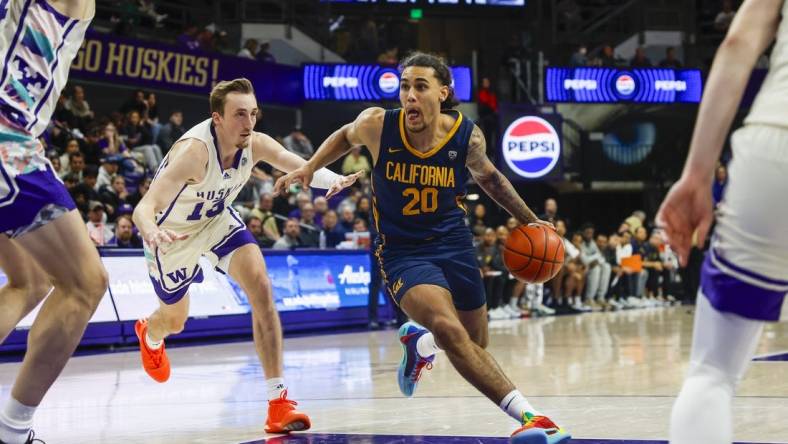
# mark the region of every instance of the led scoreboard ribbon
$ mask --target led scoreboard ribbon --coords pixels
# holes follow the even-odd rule
[[[702,81],[700,69],[643,68],[622,69],[598,67],[580,67],[570,68],[548,67],[545,73],[545,83],[546,101],[551,102],[586,103],[615,103],[619,102],[638,103],[699,103],[702,95]]]
[[[322,64],[305,64],[303,68],[303,90],[305,100],[366,101],[397,100],[399,93],[399,72],[392,67],[377,65]],[[469,67],[463,66],[451,67],[456,98],[461,101],[470,101],[472,95],[471,72]]]

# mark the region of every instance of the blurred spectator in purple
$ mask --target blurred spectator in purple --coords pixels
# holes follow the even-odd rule
[[[113,236],[106,245],[118,248],[143,248],[142,240],[138,233],[135,233],[134,226],[131,216],[128,214],[123,214],[117,219]]]
[[[177,37],[177,42],[182,46],[187,48],[191,50],[196,50],[200,48],[200,44],[198,40],[197,41],[198,27],[193,24],[188,24],[185,29],[183,33]]]
[[[326,248],[334,248],[341,242],[345,240],[345,231],[338,226],[338,218],[337,213],[333,210],[328,210],[323,217],[322,222],[323,231],[326,241]]]
[[[260,43],[259,49],[256,55],[256,60],[267,63],[276,63],[276,59],[270,52],[270,41],[264,41]]]

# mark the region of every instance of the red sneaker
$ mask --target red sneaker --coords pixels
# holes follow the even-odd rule
[[[152,351],[146,344],[145,339],[148,327],[147,320],[138,320],[135,325],[135,332],[139,341],[141,358],[143,367],[147,374],[156,381],[162,383],[167,381],[170,375],[170,364],[167,356],[165,352],[165,346],[163,342],[160,348]]]
[[[269,401],[268,413],[265,430],[268,433],[288,433],[292,431],[303,431],[311,428],[311,421],[307,415],[294,409],[298,402],[287,399],[287,390],[284,390],[279,398],[274,400]]]

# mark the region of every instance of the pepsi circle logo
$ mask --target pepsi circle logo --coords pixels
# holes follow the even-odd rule
[[[385,72],[378,78],[378,84],[382,92],[387,94],[391,94],[395,92],[399,87],[399,78],[395,73],[391,72]]]
[[[627,74],[622,74],[616,78],[615,83],[615,88],[618,93],[623,96],[628,96],[634,93],[636,89],[636,81],[631,75]]]
[[[556,165],[560,157],[561,141],[554,127],[544,119],[534,116],[526,116],[517,119],[508,126],[504,133],[502,144],[503,157],[511,170],[520,176],[526,178],[539,178],[550,172]]]

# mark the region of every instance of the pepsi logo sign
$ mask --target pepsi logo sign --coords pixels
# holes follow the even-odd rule
[[[631,75],[627,74],[622,74],[616,79],[615,84],[616,91],[623,96],[629,96],[634,92],[636,88],[636,84],[635,80]]]
[[[534,116],[525,116],[517,119],[507,127],[504,133],[502,145],[503,156],[510,169],[521,177],[532,179],[541,177],[549,173],[556,165],[560,157],[561,141],[554,127],[544,119]]]
[[[389,94],[394,93],[399,87],[399,78],[395,73],[391,72],[384,72],[378,80],[378,84],[382,92]]]

